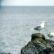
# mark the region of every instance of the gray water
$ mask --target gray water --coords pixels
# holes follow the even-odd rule
[[[39,6],[41,7],[36,6],[38,7],[32,6],[27,7],[29,6],[24,7],[26,6],[22,7],[24,6],[21,6],[17,7],[1,7],[0,10],[0,52],[4,52],[9,53],[10,52],[12,54],[20,54],[20,52],[21,48],[27,44],[28,42],[28,40],[29,42],[31,38],[31,34],[35,32],[37,32],[30,29],[33,28],[37,26],[40,22],[41,21],[47,21],[48,23],[47,29],[50,31],[54,32],[54,7],[52,6],[51,8],[50,6],[48,7],[44,6],[46,7],[41,6],[43,7]],[[46,31],[42,33],[44,33],[44,34],[48,31]]]

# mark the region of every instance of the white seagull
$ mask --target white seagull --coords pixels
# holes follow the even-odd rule
[[[54,33],[53,32],[49,32],[48,35],[49,39],[50,38],[54,37]]]
[[[47,22],[46,21],[42,21],[40,25],[34,28],[34,30],[36,30],[40,32],[40,30],[44,29],[47,25]]]

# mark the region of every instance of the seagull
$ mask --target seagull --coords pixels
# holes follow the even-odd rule
[[[49,32],[48,35],[49,39],[50,38],[54,37],[54,33],[53,32]]]
[[[47,22],[46,21],[42,21],[39,26],[38,26],[33,29],[36,30],[40,32],[40,30],[44,29],[47,25]]]

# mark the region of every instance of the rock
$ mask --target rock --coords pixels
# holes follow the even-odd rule
[[[30,43],[29,41],[28,44],[21,49],[21,54],[54,54],[54,41],[52,41],[45,39],[45,36],[43,34],[39,33],[34,33],[36,34],[32,34],[31,39]],[[52,45],[52,43],[53,43],[53,44]]]

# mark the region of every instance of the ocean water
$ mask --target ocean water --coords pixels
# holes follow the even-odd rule
[[[31,29],[35,27],[42,21],[47,21],[48,26],[47,24],[47,28],[48,29],[43,31],[42,32],[42,33],[47,35],[47,30],[49,31],[50,31],[54,32],[54,7],[52,6],[17,6],[19,7],[15,6],[17,7],[0,7],[0,52],[4,52],[14,54],[20,54],[20,52],[21,48],[25,46],[31,39],[31,34],[37,32]]]

